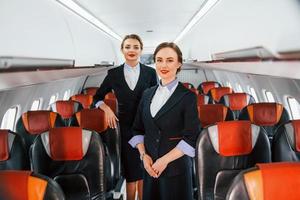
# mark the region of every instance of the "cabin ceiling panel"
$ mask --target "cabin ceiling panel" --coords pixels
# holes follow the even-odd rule
[[[68,50],[73,48],[72,40],[69,36],[69,31],[61,17],[60,13],[57,10],[57,5],[49,1],[33,0],[22,1],[16,0],[0,1],[0,23],[1,27],[0,36],[0,55],[5,56],[18,56],[42,58],[72,59],[74,55]]]
[[[170,41],[174,40],[200,8],[204,1],[205,0],[187,0],[189,1],[175,0],[171,1],[167,0],[132,0],[128,1],[120,0],[107,1],[103,0],[76,0],[76,2],[86,9],[122,37],[131,33],[136,33],[141,36],[146,46],[155,46],[159,43],[165,41]],[[148,30],[153,30],[152,33],[145,32]]]
[[[300,50],[300,11],[300,0],[220,0],[196,25],[190,32],[186,34],[179,44],[182,48],[184,57],[199,60],[210,60],[212,54],[223,52],[260,46],[266,47],[272,52]]]
[[[197,62],[199,63],[194,63],[191,65],[203,67],[207,69],[211,69],[224,70],[232,72],[236,72],[249,74],[266,75],[266,76],[283,77],[293,79],[300,79],[300,61],[277,61],[273,62],[269,61],[270,62],[267,61],[263,62],[231,62],[207,63]]]

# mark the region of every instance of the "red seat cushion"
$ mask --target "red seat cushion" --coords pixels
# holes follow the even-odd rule
[[[57,114],[53,112],[49,111],[28,111],[22,115],[22,118],[24,126],[27,132],[33,135],[39,134],[43,132],[48,131],[49,129],[54,127]]]
[[[228,94],[229,102],[229,108],[234,111],[237,110],[241,110],[245,107],[247,106],[247,95],[244,93],[234,93],[232,94]]]
[[[90,108],[91,104],[92,106],[93,100],[93,96],[84,94],[77,94],[79,95],[75,95],[71,97],[72,100],[80,102],[85,109]]]
[[[5,161],[9,158],[9,154],[8,137],[9,131],[7,130],[0,130],[0,161]]]
[[[213,124],[217,122],[225,121],[228,109],[224,106],[220,104],[209,104],[205,105],[199,105],[198,107],[199,119],[203,128],[209,125]]]
[[[247,106],[247,108],[249,115],[250,121],[255,124],[262,126],[272,126],[278,123],[281,117],[283,109],[283,106],[279,104],[275,103],[257,103],[255,104],[254,104]]]
[[[204,94],[208,94],[208,93],[210,89],[218,87],[218,84],[216,82],[212,81],[206,81],[208,82],[203,82],[201,85],[201,87],[203,91]]]
[[[63,119],[67,119],[71,118],[74,113],[75,113],[74,106],[75,101],[69,100],[71,101],[57,101],[55,102],[56,106],[56,111],[61,115]]]
[[[229,94],[233,92],[231,88],[229,87],[220,87],[216,88],[213,88],[210,90],[212,97],[214,101],[219,102],[220,98],[224,95]]]
[[[86,109],[76,113],[76,117],[80,127],[96,131],[99,133],[100,133],[106,130],[108,126],[105,119],[105,113],[100,109]]]
[[[296,151],[300,152],[300,120],[293,120],[292,123],[293,128],[294,128],[295,144]]]
[[[61,128],[58,128],[50,129],[49,134],[49,138],[51,157],[54,160],[80,160],[83,158],[82,139],[82,129],[78,127],[65,127]]]
[[[30,171],[1,171],[0,174],[0,178],[1,182],[0,185],[0,189],[1,197],[5,197],[5,200],[42,200],[44,199],[44,195],[46,191],[47,185],[48,184],[45,180],[32,176]]]
[[[249,154],[252,150],[252,139],[251,122],[249,121],[230,121],[226,122],[218,122],[217,124],[218,128],[219,146],[220,155],[225,156],[234,156],[245,155]]]

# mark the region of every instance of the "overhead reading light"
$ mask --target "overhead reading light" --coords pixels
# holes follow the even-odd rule
[[[185,27],[183,30],[177,37],[174,41],[174,43],[176,43],[180,40],[181,40],[184,35],[202,18],[219,0],[207,0],[204,4],[196,14]]]
[[[120,41],[122,41],[122,39],[119,35],[114,32],[107,26],[102,22],[95,17],[86,10],[72,0],[57,0],[57,2],[58,2],[72,11],[87,21],[101,30],[106,34],[109,36],[114,38]]]

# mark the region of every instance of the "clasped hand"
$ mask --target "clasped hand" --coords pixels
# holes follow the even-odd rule
[[[146,154],[144,157],[143,161],[144,167],[147,172],[150,176],[154,178],[158,178],[165,169],[167,167],[168,163],[163,157],[162,157],[156,160],[156,161],[154,164],[152,158],[148,155]]]

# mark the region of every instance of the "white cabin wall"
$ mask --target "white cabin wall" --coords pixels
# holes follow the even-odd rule
[[[120,56],[116,48],[120,43],[114,39],[111,39],[99,30],[55,1],[49,0],[29,0],[25,1],[13,0],[4,0],[0,2],[0,24],[1,28],[0,35],[0,56],[11,56],[34,57],[43,58],[66,59],[75,59],[75,66],[90,66],[103,61],[113,61],[119,64]]]
[[[300,0],[242,0],[220,0],[195,26],[189,33],[185,35],[181,41],[179,41],[179,45],[182,49],[184,58],[188,58],[202,60],[211,60],[210,55],[215,53],[246,48],[258,46],[263,46],[275,52],[289,50],[295,50],[300,49]]]
[[[76,16],[71,12],[62,7],[63,11],[62,11],[69,27],[74,46],[74,50],[75,64],[77,66],[92,66],[95,64],[99,64],[103,61],[115,62],[116,64],[119,63],[119,53],[116,49],[120,42],[113,39],[104,34],[96,28],[85,21],[80,17]]]
[[[296,98],[299,103],[300,101],[300,80],[268,76],[256,75],[252,74],[236,73],[225,71],[217,70],[213,70],[213,72],[216,76],[218,81],[223,84],[229,81],[232,85],[235,91],[235,83],[239,83],[242,87],[243,91],[247,93],[250,93],[248,89],[249,87],[253,87],[256,92],[259,102],[268,102],[264,94],[264,90],[269,91],[273,94],[275,101],[284,105],[284,106],[288,111],[291,118],[291,115],[287,101],[287,97],[292,97]]]
[[[83,87],[83,89],[89,87],[100,87],[100,86],[102,83],[104,79],[107,74],[108,73],[101,73],[101,74],[90,76],[88,78],[85,83]]]
[[[223,86],[227,86],[227,82],[229,82],[235,92],[240,92],[237,88],[237,84],[241,85],[242,91],[251,94],[248,87],[252,87],[256,92],[257,97],[259,102],[268,102],[264,93],[266,91],[271,92],[275,100],[275,102],[280,103],[286,108],[289,113],[291,119],[291,114],[289,108],[287,97],[293,97],[300,103],[300,79],[291,79],[285,78],[260,75],[233,72],[221,70],[213,69],[201,68],[201,67],[197,70],[183,70],[179,72],[178,77],[179,81],[192,83],[196,88],[202,82],[208,80],[218,81]]]
[[[64,95],[65,91],[70,89],[70,96],[80,93],[83,84],[87,76],[80,76],[75,78],[69,78],[67,79],[54,81],[46,83],[32,85],[28,86],[13,88],[9,90],[4,90],[0,91],[0,103],[1,107],[0,112],[0,122],[1,122],[6,111],[10,108],[14,106],[19,106],[20,110],[18,110],[18,114],[17,119],[21,116],[22,113],[26,112],[31,109],[31,106],[34,100],[43,99],[42,103],[41,110],[45,110],[48,109],[50,97],[58,92],[58,100],[62,100]]]

